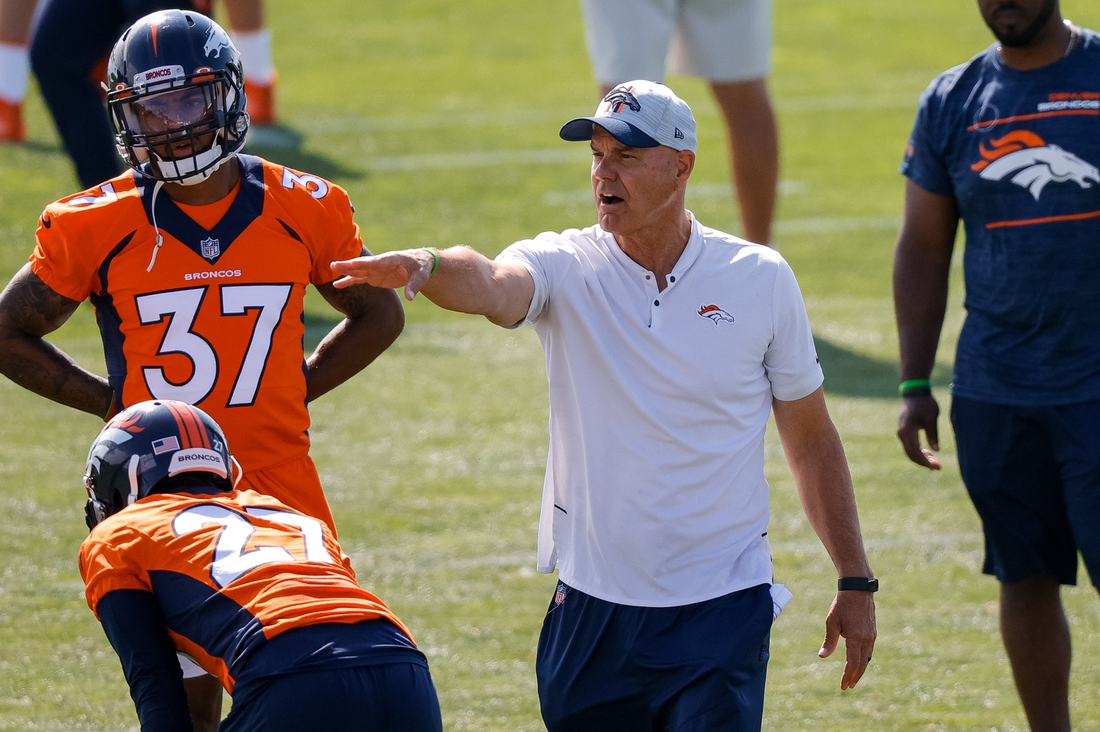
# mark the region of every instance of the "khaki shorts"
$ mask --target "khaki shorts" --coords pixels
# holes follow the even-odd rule
[[[772,28],[771,0],[581,0],[588,50],[598,83],[608,86],[635,79],[663,81],[666,66],[671,71],[702,77],[713,82],[735,82],[764,78],[770,72]]]

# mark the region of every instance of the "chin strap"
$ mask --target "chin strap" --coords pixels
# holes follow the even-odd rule
[[[179,179],[170,181],[185,186],[195,185],[208,179],[227,160],[237,155],[233,153],[223,156],[223,147],[218,140],[210,148],[205,151],[180,160],[166,160],[150,150],[151,159],[159,171],[174,171],[174,176]],[[210,165],[208,169],[202,169]]]
[[[146,272],[151,272],[155,264],[157,254],[163,243],[163,237],[156,222],[156,203],[157,197],[165,182],[158,179],[154,185],[151,201],[152,222],[156,233],[156,244]],[[178,181],[171,181],[184,186],[194,185],[207,181],[224,163],[238,156],[235,152],[219,160],[211,167],[198,173],[193,173]],[[191,168],[200,167],[211,159],[215,159],[221,155],[221,145],[215,145],[210,150],[188,159]],[[162,171],[167,164],[175,167],[178,174],[180,165],[179,161],[165,161],[153,152],[152,157],[155,165]]]
[[[232,483],[233,489],[236,489],[243,476],[243,469],[242,467],[235,457],[231,456],[231,460],[233,468]]]
[[[157,180],[154,186],[152,196],[152,202],[150,207],[152,215],[152,221],[156,234],[156,242],[150,262],[147,268],[147,272],[151,272],[156,260],[157,253],[163,244],[163,238],[156,221],[156,203],[157,197],[165,181]]]
[[[139,482],[138,469],[141,457],[137,454],[132,455],[128,465],[128,476],[130,488],[130,492],[127,498],[127,505],[133,504],[139,497]]]

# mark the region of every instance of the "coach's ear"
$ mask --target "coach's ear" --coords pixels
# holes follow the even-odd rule
[[[687,150],[681,150],[676,152],[676,159],[677,173],[676,177],[677,187],[681,188],[685,187],[694,167],[696,157],[694,152]]]

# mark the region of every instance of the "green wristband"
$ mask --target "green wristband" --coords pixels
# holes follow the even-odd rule
[[[114,392],[112,389],[112,395],[110,404],[106,414],[103,419],[104,422],[108,422],[111,418],[115,409],[116,397]]]
[[[422,250],[427,251],[432,255],[433,259],[433,265],[431,270],[429,276],[433,275],[437,269],[439,265],[439,257],[435,250],[431,249],[432,248],[423,247]]]
[[[912,379],[901,382],[898,387],[899,396],[906,396],[907,393],[920,390],[924,394],[931,394],[931,384],[929,379]]]

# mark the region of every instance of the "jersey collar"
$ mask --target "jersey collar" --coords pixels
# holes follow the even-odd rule
[[[170,197],[162,194],[156,200],[157,226],[193,251],[210,264],[215,264],[242,232],[263,213],[264,191],[262,160],[254,156],[241,154],[237,156],[241,167],[240,187],[235,198],[226,213],[212,229],[206,230],[181,210]],[[134,177],[150,226],[152,226],[152,195],[154,181],[135,172]]]

